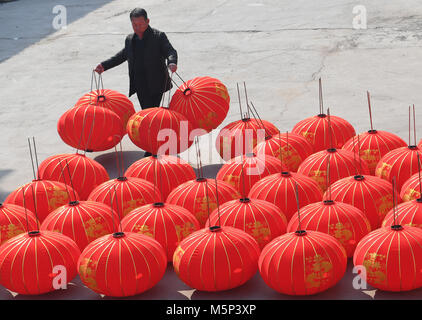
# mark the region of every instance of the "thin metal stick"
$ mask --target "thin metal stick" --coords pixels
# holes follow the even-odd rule
[[[62,165],[62,158],[61,160],[60,158],[59,163],[61,169],[61,173],[63,177],[64,182],[66,190],[69,200],[71,199],[70,194],[68,189],[68,185],[67,185],[65,176],[64,171],[64,169]]]
[[[256,114],[256,115],[260,121],[262,126],[262,128],[264,128],[266,135],[266,137],[271,137],[271,135],[268,131],[261,118],[254,105],[252,101],[250,102],[252,107]]]
[[[28,217],[26,203],[25,194],[24,187],[22,187],[23,200],[23,204],[25,212],[25,216],[27,229],[27,232],[29,232],[29,226]]]
[[[249,117],[250,119],[250,114],[249,112],[250,108],[248,103],[248,99],[246,87],[245,81],[244,80],[243,85],[244,85],[245,97],[247,108],[248,119]]]
[[[357,162],[356,157],[355,142],[355,136],[353,136],[352,139],[353,147],[354,161],[355,171],[356,175],[358,175]]]
[[[241,105],[240,95],[239,86],[237,82],[236,86],[237,84],[237,89],[239,104],[240,112],[242,121],[244,119],[243,114],[242,108]]]
[[[33,158],[31,145],[30,140],[30,138],[28,138],[28,143],[30,155],[31,161],[33,172],[34,180],[36,180],[36,176],[35,171],[34,162]]]
[[[421,168],[420,157],[419,152],[417,152],[418,168],[418,174],[419,186],[420,194],[419,198],[422,198],[422,192],[421,175]]]
[[[330,148],[334,149],[333,144],[333,138],[331,122],[330,111],[329,107],[327,110],[328,121],[329,133],[330,144]]]
[[[208,219],[209,227],[213,227],[211,226],[210,213],[209,196],[208,187],[209,189],[208,183],[208,179],[205,179],[205,186],[206,190],[205,190],[207,201],[207,205]]]
[[[67,159],[65,159],[66,164],[70,180],[72,189],[73,189],[74,200],[76,201],[77,199],[75,189],[73,185],[72,177],[71,176],[69,167]]]
[[[281,139],[281,135],[280,130],[278,134],[279,142],[279,150],[280,158],[281,168],[281,172],[283,172],[283,167],[282,154],[281,141],[282,143]]]
[[[218,186],[217,179],[215,179],[216,189],[216,197],[217,207],[218,219],[219,223],[219,227],[221,227],[220,213],[219,206],[218,190]]]
[[[367,91],[367,95],[368,105],[369,111],[370,121],[371,131],[373,131],[373,126],[372,117],[371,106],[370,95],[369,91]]]
[[[38,158],[36,146],[35,137],[33,137],[33,141],[34,151],[36,164],[37,172],[37,178],[39,181],[39,169]]]
[[[411,146],[411,113],[410,108],[411,108],[409,105],[408,115],[409,113],[409,130],[408,128],[409,134],[409,146]]]
[[[319,102],[320,114],[323,114],[323,101],[322,86],[322,82],[320,77],[319,79]]]
[[[35,195],[34,188],[33,184],[31,184],[32,193],[33,199],[34,208],[36,219],[37,227],[37,231],[39,231],[39,222],[37,210]]]
[[[245,182],[244,169],[245,162],[244,160],[243,153],[241,156],[241,174],[243,182],[242,184],[243,196],[242,198],[246,198]]]
[[[331,182],[330,177],[331,179],[330,170],[331,166],[330,164],[330,160],[331,156],[332,155],[328,154],[327,174],[327,178],[326,182],[328,191],[329,199],[330,200],[332,200],[331,189]]]
[[[358,174],[362,175],[363,171],[362,166],[362,160],[360,156],[360,134],[358,134],[358,155],[359,159],[360,173]]]
[[[396,184],[396,177],[394,176],[392,180],[393,194],[393,226],[397,225],[396,224],[396,194],[395,190]]]
[[[295,184],[295,190],[296,200],[298,212],[298,227],[297,231],[302,231],[301,223],[300,212],[299,198],[298,189],[298,185],[296,181]]]
[[[117,230],[116,224],[114,220],[115,220],[114,218],[113,203],[112,190],[111,192],[112,187],[109,188],[110,204],[112,218],[112,222],[114,231],[116,232]]]
[[[122,218],[120,214],[120,210],[118,200],[116,188],[116,185],[114,185],[114,193],[115,199],[117,210],[119,220],[120,232],[122,232],[122,227],[121,222]]]
[[[415,113],[415,106],[413,103],[413,121],[414,137],[414,143],[415,141],[414,145],[416,146],[417,145],[416,132],[416,128]]]

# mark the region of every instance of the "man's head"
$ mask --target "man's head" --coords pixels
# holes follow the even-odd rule
[[[130,16],[131,21],[134,32],[139,36],[142,36],[145,31],[148,27],[149,23],[149,20],[147,16],[147,12],[144,9],[140,8],[136,8],[131,11]]]

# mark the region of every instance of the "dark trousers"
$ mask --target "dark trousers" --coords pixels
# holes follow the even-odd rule
[[[144,109],[155,107],[160,107],[162,97],[163,93],[153,94],[152,95],[141,91],[137,91],[137,95],[141,108]]]

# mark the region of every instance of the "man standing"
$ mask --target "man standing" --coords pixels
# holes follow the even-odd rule
[[[119,65],[127,60],[128,64],[130,81],[129,96],[136,92],[142,109],[160,106],[162,95],[172,87],[171,81],[166,66],[166,58],[168,63],[168,68],[174,73],[177,69],[177,52],[170,43],[165,33],[150,27],[146,11],[140,8],[136,8],[130,13],[130,17],[134,33],[127,36],[125,42],[125,47],[115,55],[109,59],[100,63],[94,70],[100,74],[104,71]]]

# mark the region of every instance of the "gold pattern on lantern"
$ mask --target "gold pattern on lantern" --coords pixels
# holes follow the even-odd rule
[[[154,237],[153,232],[154,231],[150,230],[149,226],[144,224],[142,225],[137,224],[133,229],[133,232],[145,235],[147,236]]]
[[[100,237],[109,233],[109,231],[105,229],[103,223],[103,219],[100,217],[95,217],[97,218],[92,218],[84,222],[84,228],[89,239],[91,240],[96,239]]]
[[[327,171],[325,170],[312,170],[311,172],[310,170],[309,177],[311,178],[318,183],[318,184],[325,192],[326,186],[326,177]]]
[[[96,280],[96,270],[98,263],[99,262],[93,261],[91,260],[93,259],[84,258],[79,267],[79,272],[80,276],[85,283],[86,282],[88,287],[94,290],[98,290],[98,288]]]
[[[341,244],[345,247],[346,247],[350,244],[350,240],[353,236],[351,229],[350,223],[342,224],[341,222],[337,222],[337,223],[329,225],[329,234],[333,236],[338,240],[339,240]]]
[[[326,257],[317,254],[317,255],[306,258],[305,263],[305,283],[308,288],[316,288],[324,286],[324,284],[328,282],[331,276],[332,269],[333,267],[330,261]]]
[[[218,117],[216,116],[218,115],[214,112],[211,111],[207,113],[206,117],[202,118],[198,120],[199,127],[209,130],[214,128],[214,118]]]
[[[379,221],[382,221],[387,213],[393,208],[393,199],[392,194],[388,194],[376,199],[376,201],[375,201],[377,209],[378,209]]]
[[[364,150],[361,150],[360,152],[360,156],[364,161],[365,159],[367,163],[370,168],[375,168],[380,158],[380,153],[378,149],[368,149]]]
[[[421,196],[420,192],[418,190],[412,189],[408,189],[405,193],[403,197],[403,200],[404,202],[409,201],[420,198]]]
[[[312,143],[314,142],[315,134],[316,133],[306,131],[303,131],[299,133],[309,142]]]
[[[257,241],[259,245],[262,245],[266,243],[270,240],[270,231],[268,227],[260,222],[261,221],[254,221],[256,222],[251,222],[246,224],[246,231]]]
[[[195,229],[195,227],[193,223],[188,221],[182,225],[176,225],[175,227],[178,240],[178,242],[179,242],[192,233]]]
[[[240,177],[236,175],[234,175],[230,174],[226,176],[223,181],[224,181],[228,183],[234,187],[236,189],[238,189]]]
[[[383,162],[380,168],[379,166],[376,171],[376,175],[382,178],[387,179],[389,178],[391,169],[392,169],[392,166],[387,163]]]
[[[202,227],[203,226],[208,218],[208,201],[206,196],[200,197],[198,196],[195,200],[194,211],[193,213],[200,223]],[[209,199],[209,213],[211,213],[217,208],[217,204],[213,199]]]
[[[1,233],[0,241],[1,239],[0,244],[1,244],[9,239],[10,239],[26,231],[21,227],[23,226],[19,226],[12,224],[8,224],[10,225],[6,225],[0,226],[0,235]]]
[[[374,283],[375,284],[379,284],[385,281],[386,280],[385,267],[385,260],[386,256],[384,255],[379,254],[375,253],[368,253],[365,258],[363,262],[363,265],[366,269],[368,282]]]
[[[132,199],[125,202],[124,201],[123,210],[123,217],[127,215],[129,212],[138,207],[142,206],[146,204],[144,199],[143,198],[139,198],[137,199]]]
[[[223,84],[219,83],[215,83],[215,85],[216,93],[226,101],[229,102],[229,97],[228,92],[226,88]]]
[[[53,186],[51,187],[47,187],[46,190],[50,195],[48,202],[49,210],[50,211],[51,211],[61,206],[66,203],[68,199],[68,195],[66,191],[61,189],[57,186]],[[52,192],[50,194],[49,190],[50,191]]]

